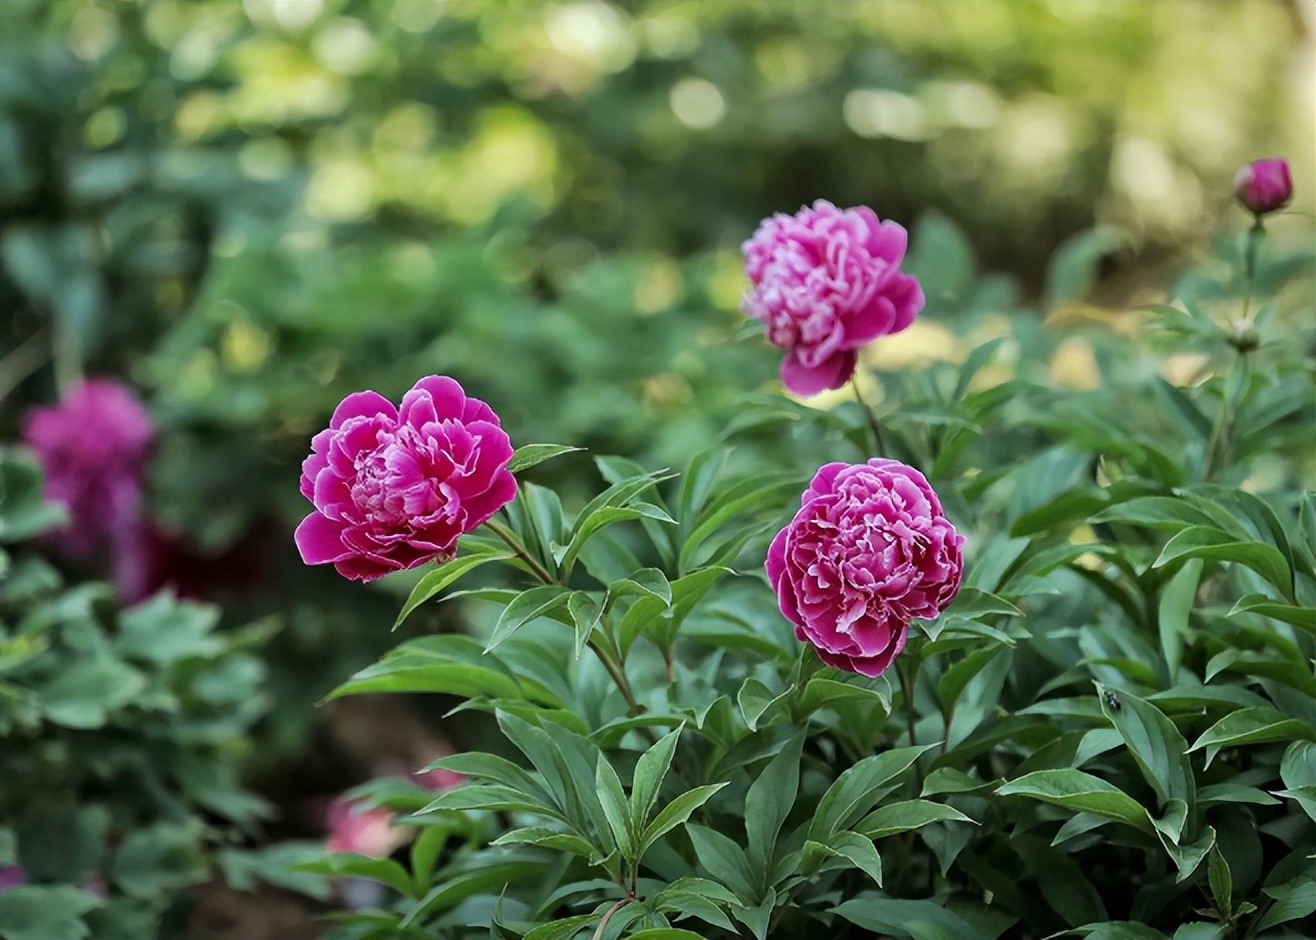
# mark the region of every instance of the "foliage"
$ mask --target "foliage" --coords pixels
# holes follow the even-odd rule
[[[335,692],[438,692],[491,719],[483,746],[438,762],[470,781],[433,799],[398,787],[365,791],[421,832],[406,861],[338,856],[327,865],[392,886],[396,904],[344,915],[336,938],[503,936],[521,938],[850,937],[1301,937],[1316,925],[1314,758],[1316,754],[1316,559],[1311,428],[1315,419],[1309,261],[1264,246],[1253,279],[1218,279],[1219,264],[1185,276],[1178,305],[1129,313],[1129,334],[1080,326],[1042,330],[1024,317],[957,363],[865,378],[887,390],[876,418],[891,454],[924,470],[967,540],[965,586],[947,613],[921,627],[888,673],[872,680],[826,668],[790,631],[760,573],[768,536],[787,520],[805,479],[826,460],[860,461],[874,452],[863,409],[851,403],[827,412],[766,398],[743,412],[726,440],[778,435],[777,469],[728,467],[724,450],[698,453],[676,474],[615,457],[593,458],[604,488],[573,512],[541,480],[556,463],[585,458],[535,443],[518,452],[519,499],[416,585],[402,617],[438,596],[460,607],[467,631],[404,642]],[[1189,346],[1205,349],[1195,381],[1172,383],[1161,373]],[[1088,352],[1095,375],[1042,371],[1075,343]],[[1255,305],[1251,343],[1215,319]],[[496,586],[467,587],[463,579],[497,567],[508,576]],[[1062,254],[1053,276],[1085,274]]]
[[[35,548],[33,538],[64,517],[58,507],[42,502],[40,472],[30,460],[13,452],[0,452],[0,735],[4,741],[0,796],[0,866],[18,866],[25,884],[0,891],[0,935],[9,940],[73,940],[155,936],[156,926],[180,890],[209,877],[212,847],[238,839],[269,813],[265,802],[240,786],[239,773],[246,757],[245,735],[269,704],[262,688],[265,669],[253,651],[270,634],[268,623],[220,634],[218,609],[161,594],[121,611],[109,585],[93,582],[67,584]]]

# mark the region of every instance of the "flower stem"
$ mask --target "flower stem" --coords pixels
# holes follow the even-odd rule
[[[587,640],[587,644],[600,660],[623,696],[630,712],[634,716],[640,714],[641,710],[625,672],[619,649],[614,656],[592,634]],[[567,586],[559,579],[554,577],[530,552],[510,528],[490,518],[485,525],[510,547],[517,557],[526,564],[537,579],[546,585]]]
[[[876,456],[885,456],[886,451],[880,427],[875,414],[871,407],[864,398],[860,389],[857,373],[851,376],[851,383],[853,387],[856,400],[862,408],[873,436],[876,449]]]
[[[916,729],[917,716],[915,710],[914,691],[915,693],[918,666],[913,657],[906,655],[897,658],[896,664],[903,697],[906,723],[909,740],[909,746],[914,747],[918,745]],[[923,774],[919,764],[917,760],[914,765],[918,794],[923,790]]]
[[[509,546],[517,556],[529,567],[536,578],[546,585],[561,584],[546,568],[535,559],[510,529],[493,519],[489,519],[484,524]]]

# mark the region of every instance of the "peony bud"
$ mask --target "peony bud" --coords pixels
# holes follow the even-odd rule
[[[1286,205],[1292,197],[1293,187],[1289,164],[1286,160],[1277,158],[1254,161],[1239,168],[1234,179],[1234,194],[1241,204],[1257,217],[1279,210]]]

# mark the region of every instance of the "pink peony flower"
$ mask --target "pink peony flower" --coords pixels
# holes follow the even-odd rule
[[[428,375],[403,396],[400,409],[373,390],[348,395],[335,410],[328,429],[313,437],[311,454],[304,462],[300,490],[316,507],[295,530],[295,541],[305,564],[332,563],[344,577],[366,581],[437,558],[446,559],[453,555],[458,537],[477,528],[516,495],[516,483],[507,466],[514,450],[496,415],[484,402],[467,397],[455,379]]]
[[[898,270],[908,244],[905,228],[892,221],[881,222],[872,210],[863,206],[842,210],[821,199],[791,217],[780,213],[763,221],[753,237],[742,245],[750,286],[742,303],[745,313],[765,323],[767,340],[787,352],[781,367],[781,380],[792,392],[807,395],[842,386],[854,372],[859,348],[881,336],[899,332],[910,326],[925,300],[917,279]]]
[[[91,379],[72,389],[57,406],[32,409],[23,419],[23,437],[36,453],[46,475],[45,497],[67,505],[71,518],[69,527],[53,534],[56,544],[71,557],[90,558],[107,540],[115,543],[134,534],[138,525],[144,465],[153,435],[152,421],[142,404],[130,389],[112,381]]]
[[[1285,206],[1292,198],[1293,186],[1289,164],[1286,160],[1277,158],[1254,161],[1239,168],[1234,178],[1234,194],[1241,204],[1258,217],[1275,211]]]
[[[384,808],[365,808],[359,801],[340,797],[330,805],[327,816],[329,836],[325,849],[330,853],[349,852],[376,858],[386,858],[407,839],[407,830],[393,826],[394,814]]]
[[[829,463],[819,469],[802,497],[802,506],[788,525],[777,534],[769,549],[765,567],[783,614],[795,625],[798,638],[812,644],[827,664],[873,677],[883,673],[905,646],[911,618],[934,619],[955,597],[961,583],[963,538],[945,516],[935,492],[920,472],[895,460],[875,458],[864,464]]]

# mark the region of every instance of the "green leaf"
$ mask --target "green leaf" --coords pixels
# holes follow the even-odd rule
[[[70,886],[21,886],[0,892],[0,936],[8,940],[83,940],[91,933],[81,917],[97,905],[92,896]]]
[[[819,802],[809,829],[809,838],[822,844],[829,844],[836,832],[853,827],[854,823],[867,813],[881,797],[886,787],[914,764],[919,757],[931,749],[933,744],[911,747],[898,748],[865,758],[844,771],[830,786]]]
[[[588,503],[577,516],[568,544],[561,548],[558,559],[563,578],[567,577],[586,541],[596,532],[613,523],[642,518],[649,518],[672,524],[676,523],[668,514],[655,505],[634,503],[641,493],[674,475],[666,470],[637,475],[615,483]]]
[[[881,858],[877,851],[872,839],[855,832],[843,831],[834,835],[830,845],[822,846],[824,850],[833,855],[847,860],[871,877],[878,887],[882,886],[883,877]],[[817,845],[817,843],[806,843],[806,847],[810,845]]]
[[[527,623],[550,614],[567,606],[572,592],[559,585],[542,585],[528,590],[520,594],[505,607],[490,635],[484,649],[485,654],[490,652]]]
[[[429,914],[454,907],[469,897],[492,890],[499,891],[509,884],[528,881],[543,877],[545,863],[515,858],[503,861],[486,860],[476,869],[469,871],[453,871],[451,866],[435,875],[436,886],[409,910],[401,922],[401,927],[407,928]]]
[[[1196,595],[1203,564],[1202,559],[1193,559],[1184,564],[1163,588],[1158,609],[1158,624],[1161,647],[1167,666],[1171,686],[1177,685],[1183,647],[1189,629],[1189,617]]]
[[[636,832],[643,832],[669,769],[684,726],[683,724],[656,741],[638,760],[634,771],[630,807],[632,823]]]
[[[1309,816],[1316,822],[1316,792],[1312,792],[1312,781],[1316,781],[1316,744],[1309,741],[1295,741],[1286,749],[1281,761],[1280,776],[1288,790],[1284,795],[1296,800]]]
[[[1232,904],[1233,887],[1230,866],[1217,846],[1210,851],[1208,858],[1208,876],[1209,884],[1217,909],[1226,920],[1232,916],[1233,909]]]
[[[1101,779],[1073,768],[1035,771],[1001,785],[996,791],[999,796],[1017,795],[1035,799],[1073,810],[1125,823],[1153,835],[1155,831],[1146,808],[1115,786]]]
[[[1131,755],[1163,805],[1172,800],[1183,801],[1189,820],[1195,819],[1196,794],[1194,777],[1186,743],[1176,726],[1155,706],[1129,693],[1102,689],[1101,702],[1103,712],[1124,740]]]
[[[574,624],[574,658],[579,659],[602,615],[604,608],[604,600],[596,592],[574,591],[569,596],[567,602],[568,613]]]
[[[637,855],[641,856],[666,833],[687,821],[692,814],[727,784],[719,783],[697,787],[678,796],[660,810],[644,830]]]
[[[345,695],[372,692],[426,692],[450,694],[469,699],[484,697],[499,699],[522,700],[527,695],[511,670],[497,656],[484,654],[482,645],[470,637],[456,634],[445,634],[408,641],[386,654],[382,660],[358,673],[328,696],[331,700]]]
[[[775,696],[761,681],[753,677],[747,677],[737,694],[737,702],[748,729],[752,732],[757,730],[759,721],[768,713],[786,702],[793,691],[789,689]]]
[[[195,833],[179,825],[162,823],[134,831],[127,836],[115,852],[111,873],[114,882],[129,896],[151,901],[163,894],[199,883],[207,877],[207,869],[199,838]]]
[[[1316,911],[1316,880],[1309,876],[1296,878],[1276,887],[1263,888],[1264,893],[1273,899],[1273,904],[1268,908],[1258,924],[1253,929],[1259,933],[1273,926],[1306,917]]]
[[[535,927],[525,934],[524,940],[570,940],[582,930],[597,924],[601,918],[602,914],[588,914],[586,915],[576,915],[551,921]]]
[[[778,833],[794,805],[798,789],[801,756],[805,735],[803,728],[787,742],[750,787],[745,799],[745,814],[747,837],[747,857],[752,871],[759,876],[761,887],[765,889]]]
[[[1089,520],[1092,525],[1115,523],[1123,523],[1168,531],[1176,533],[1190,527],[1214,526],[1218,523],[1212,516],[1179,497],[1163,496],[1142,496],[1118,503],[1095,514]]]
[[[1048,304],[1082,300],[1096,281],[1099,265],[1109,255],[1125,247],[1130,241],[1129,234],[1122,229],[1111,226],[1100,226],[1073,234],[1057,248],[1048,265],[1045,296]]]
[[[933,901],[887,898],[865,893],[832,909],[834,913],[863,929],[878,934],[911,940],[979,940],[983,936],[961,918],[939,903]]]
[[[1204,526],[1193,526],[1179,532],[1168,541],[1151,567],[1159,568],[1181,559],[1204,558],[1238,563],[1250,568],[1265,578],[1287,597],[1292,598],[1292,572],[1285,557],[1272,546],[1258,542],[1240,541],[1220,529]]]
[[[1292,718],[1274,709],[1258,707],[1241,709],[1223,717],[1209,728],[1195,741],[1190,750],[1207,749],[1207,765],[1211,763],[1222,748],[1241,745],[1300,739],[1316,742],[1316,731],[1307,722],[1297,718]]]
[[[854,827],[855,831],[874,840],[896,834],[921,828],[936,822],[976,822],[958,810],[946,804],[917,799],[883,805],[866,816]]]
[[[622,856],[630,862],[638,859],[636,848],[636,830],[631,817],[629,804],[619,777],[608,761],[600,756],[597,763],[595,776],[598,795],[602,808]]]
[[[592,844],[584,838],[578,835],[544,827],[531,826],[514,829],[504,833],[489,844],[494,845],[517,844],[527,844],[570,853],[586,859],[593,865],[601,863],[612,852]]]
[[[1249,613],[1280,620],[1300,628],[1310,633],[1316,634],[1316,608],[1294,606],[1277,602],[1261,594],[1248,594],[1238,600],[1226,615],[1232,617],[1242,614]]]
[[[625,578],[611,583],[608,587],[609,596],[615,598],[633,594],[649,595],[662,602],[664,606],[670,606],[672,602],[672,587],[662,570],[654,568],[644,568],[633,572]]]
[[[1007,647],[993,646],[986,646],[970,653],[946,669],[937,685],[937,693],[938,699],[945,713],[951,714],[968,684],[976,677],[1001,657],[1010,658],[1013,652]]]
[[[419,895],[415,884],[405,869],[397,862],[387,858],[375,858],[353,853],[338,853],[314,860],[300,863],[295,866],[296,870],[336,877],[358,877],[373,880],[389,886],[405,896],[414,898]]]
[[[437,595],[464,575],[485,563],[513,558],[515,554],[510,550],[500,550],[487,547],[471,549],[438,566],[424,575],[412,590],[394,623],[393,629],[397,629],[415,609]]]
[[[686,824],[699,863],[718,881],[733,891],[743,901],[750,904],[756,893],[751,883],[751,874],[744,852],[736,843],[720,832],[694,824]]]
[[[517,473],[564,454],[583,450],[583,448],[565,445],[543,443],[523,445],[516,449],[506,468],[511,472]]]
[[[88,730],[104,726],[110,714],[131,702],[147,685],[144,676],[118,659],[104,656],[75,660],[37,691],[38,698],[48,720],[68,728]]]
[[[650,928],[628,935],[627,940],[705,940],[702,936],[691,931],[669,927],[662,928]]]

